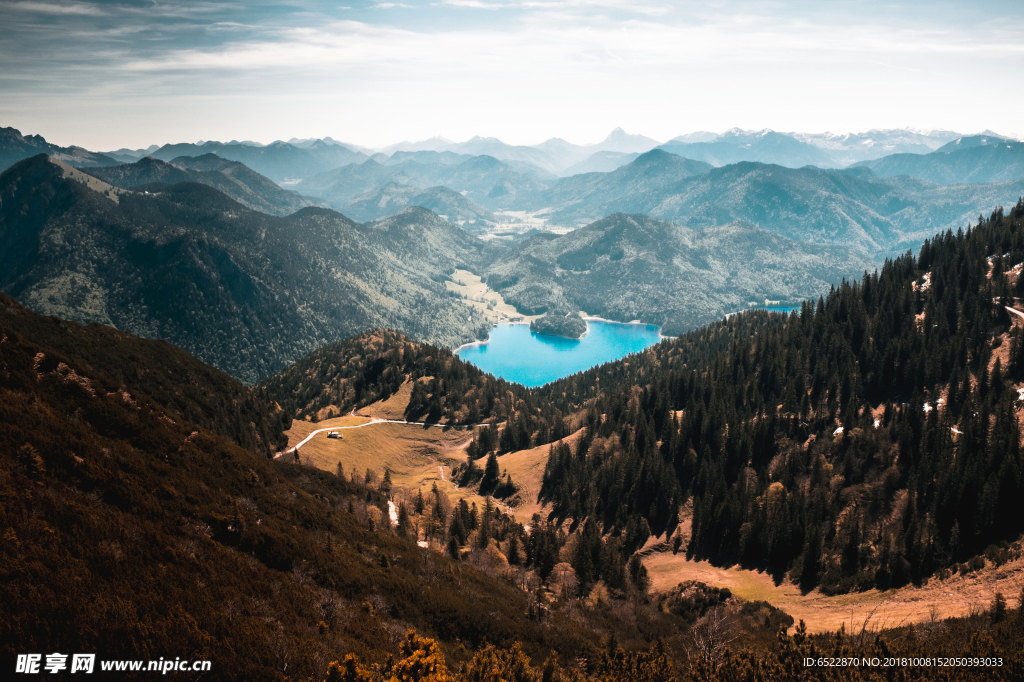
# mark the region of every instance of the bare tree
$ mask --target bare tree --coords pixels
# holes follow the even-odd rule
[[[697,621],[691,632],[693,640],[693,650],[687,653],[691,656],[696,656],[713,661],[718,661],[727,646],[737,638],[732,629],[731,619],[727,609],[724,605],[719,605],[709,611]]]

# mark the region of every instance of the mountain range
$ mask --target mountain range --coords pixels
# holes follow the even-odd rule
[[[943,130],[916,131],[908,129],[875,129],[861,133],[834,134],[829,132],[817,134],[801,133],[787,133],[792,137],[815,146],[827,152],[838,166],[844,166],[893,154],[904,153],[927,154],[959,136],[959,133]]]
[[[493,248],[422,208],[362,226],[330,210],[310,207],[283,219],[250,210],[211,187],[186,181],[149,193],[118,189],[42,154],[19,163],[0,176],[0,288],[36,311],[82,322],[97,321],[142,336],[165,339],[250,384],[315,348],[367,328],[390,327],[451,347],[486,334],[489,324],[468,318],[465,307],[447,296],[442,281],[455,266],[481,270]]]
[[[154,158],[167,161],[184,156],[197,157],[212,153],[229,160],[241,162],[251,169],[279,183],[293,182],[332,169],[368,158],[365,154],[343,145],[320,140],[302,147],[283,142],[277,142],[264,146],[236,143],[225,144],[219,142],[167,144],[148,154]]]
[[[938,185],[907,177],[878,178],[868,169],[827,170],[810,167],[797,169],[746,161],[718,168],[681,158],[659,148],[610,173],[582,175],[561,179],[546,190],[526,195],[522,208],[539,211],[553,224],[581,226],[616,212],[643,214],[698,228],[729,224],[741,220],[801,242],[842,245],[865,253],[886,253],[911,247],[937,231],[962,226],[989,206],[1013,204],[1024,192],[1024,179],[990,184]]]
[[[1015,202],[1024,188],[1019,154],[1024,144],[1010,141],[997,145],[979,145],[921,155],[899,155],[841,170],[742,161],[718,167],[678,155],[679,146],[665,145],[644,154],[617,156],[608,166],[627,161],[613,170],[588,172],[560,178],[526,172],[511,163],[487,156],[465,157],[430,151],[410,152],[400,160],[369,160],[315,176],[296,185],[296,190],[364,220],[376,218],[407,204],[413,195],[424,195],[415,201],[459,221],[492,220],[483,213],[508,210],[534,212],[553,226],[580,227],[616,212],[647,215],[699,228],[742,221],[775,231],[797,241],[840,244],[868,253],[889,253],[915,245],[935,231],[961,226],[991,206]],[[894,173],[875,174],[871,168],[902,157],[925,162],[957,163],[965,177],[940,184]],[[464,197],[471,204],[454,207],[450,201],[438,203],[437,189],[428,198],[424,190],[443,186]],[[979,182],[982,170],[998,182]],[[773,135],[756,138],[761,141],[780,139]]]
[[[117,165],[118,161],[109,156],[88,151],[79,147],[62,147],[49,143],[40,135],[24,135],[19,131],[10,127],[0,128],[0,172],[21,160],[41,153],[50,155],[68,164],[81,167],[108,166]]]
[[[494,224],[495,218],[492,213],[461,194],[443,186],[429,187],[425,189],[390,183],[380,188],[366,193],[345,204],[342,210],[344,214],[355,220],[364,222],[374,220],[398,213],[411,206],[426,208],[442,217],[470,232],[475,232],[487,225]]]
[[[455,268],[471,269],[523,312],[593,313],[617,319],[642,319],[676,334],[765,298],[795,301],[822,294],[830,285],[875,266],[938,232],[962,228],[991,206],[1010,205],[1024,194],[1024,180],[1018,172],[1022,143],[991,136],[958,137],[929,154],[891,156],[838,170],[743,161],[722,166],[673,154],[668,148],[746,147],[749,153],[803,153],[815,146],[778,133],[731,131],[728,135],[695,134],[643,153],[620,151],[592,152],[618,168],[559,177],[522,159],[505,160],[448,149],[399,150],[371,157],[333,141],[302,140],[259,147],[242,143],[165,146],[130,164],[57,149],[84,169],[44,153],[16,163],[0,177],[0,288],[33,309],[81,322],[98,321],[144,336],[167,339],[244,382],[255,382],[315,347],[370,328],[387,327],[449,348],[487,335],[488,324],[448,294],[443,283]],[[298,181],[291,192],[232,156],[244,154],[278,171],[357,160]],[[504,244],[506,225],[525,213],[537,225],[574,228],[569,235],[527,232]],[[883,169],[910,161],[947,173],[945,185]],[[48,142],[6,130],[13,158]],[[630,150],[651,142],[618,131],[605,142]],[[549,141],[548,150],[570,149],[564,141]],[[198,156],[171,156],[183,150],[205,151]]]
[[[860,162],[855,166],[869,168],[877,175],[883,177],[905,175],[940,184],[986,183],[1003,182],[1024,178],[1024,142],[993,136],[971,136],[958,138],[932,152],[924,154],[893,154],[876,160]]]
[[[133,163],[114,166],[87,168],[88,173],[112,185],[126,189],[141,188],[157,191],[162,188],[153,185],[169,185],[185,182],[193,182],[213,187],[250,209],[278,216],[285,216],[308,206],[318,205],[318,202],[285,189],[239,162],[226,159],[211,153],[196,157],[178,157],[169,163],[147,156]]]
[[[144,336],[167,339],[246,383],[261,379],[310,349],[366,329],[385,326],[450,347],[486,336],[490,325],[446,292],[443,283],[456,267],[487,275],[488,281],[525,309],[551,307],[636,317],[679,331],[746,305],[746,301],[770,296],[794,301],[820,294],[831,283],[861,271],[875,261],[840,244],[809,246],[745,224],[697,231],[643,216],[615,216],[557,239],[545,233],[510,246],[486,242],[424,208],[414,207],[361,225],[329,209],[306,207],[284,218],[253,211],[210,186],[193,182],[143,185],[141,191],[119,188],[43,155],[20,162],[0,176],[0,288],[35,310],[82,322],[96,321]],[[368,197],[360,203],[365,211],[398,209],[414,197],[450,212],[464,210],[466,220],[488,220],[488,214],[460,194],[438,187],[425,194],[394,186],[382,209],[382,197]],[[669,164],[678,176],[706,170],[703,165],[655,150],[645,160]],[[642,186],[643,162],[612,173],[627,186]],[[151,159],[118,168],[121,180],[130,171],[155,167],[173,175],[179,168]],[[463,163],[447,169],[468,173]]]
[[[572,167],[594,155],[609,152],[626,155],[648,151],[659,144],[656,140],[640,135],[630,134],[617,127],[601,142],[588,145],[578,145],[559,138],[553,138],[533,146],[507,144],[496,138],[475,137],[465,142],[456,143],[444,138],[434,138],[414,143],[401,143],[383,148],[382,152],[391,156],[395,152],[424,151],[452,152],[476,156],[487,155],[503,161],[520,161],[557,175],[569,175],[573,173]]]
[[[679,142],[669,142],[659,148],[684,157],[705,162],[717,167],[744,161],[754,161],[798,168],[807,165],[831,167],[837,164],[831,155],[812,144],[801,141],[789,135],[767,130],[756,132],[750,132],[732,129],[710,141],[685,143]]]
[[[1,161],[5,160],[6,166],[40,151],[67,157],[62,159],[74,165],[108,165],[133,162],[149,154],[166,162],[178,157],[215,153],[228,159],[239,161],[277,182],[292,182],[371,157],[380,162],[403,152],[436,152],[467,156],[487,155],[537,173],[565,176],[595,170],[614,170],[613,161],[658,148],[659,141],[616,128],[602,142],[580,145],[556,137],[534,145],[510,145],[496,138],[478,136],[459,143],[441,137],[389,145],[377,151],[331,138],[298,138],[266,144],[250,141],[175,143],[101,153],[89,152],[78,147],[60,148],[36,136],[24,137],[15,129],[5,129],[0,138]],[[823,167],[842,167],[895,154],[927,154],[964,135],[951,131],[918,131],[907,129],[874,130],[848,134],[757,131],[734,128],[721,133],[702,131],[680,135],[660,146],[692,159],[720,165],[742,161],[758,161],[793,167],[816,165]],[[1001,137],[994,132],[985,131],[978,136]]]
[[[472,156],[456,164],[440,163],[421,163],[422,157],[395,164],[384,165],[372,159],[352,164],[308,178],[294,186],[297,192],[323,200],[340,211],[354,200],[387,184],[427,187],[442,185],[461,194],[489,210],[506,209],[514,205],[523,195],[545,189],[553,177],[539,178],[514,166],[512,162],[505,162],[490,156]]]
[[[640,320],[661,326],[664,334],[672,336],[722,317],[723,311],[738,310],[767,298],[792,303],[826,294],[837,279],[854,277],[876,266],[876,262],[847,248],[816,246],[788,239],[776,233],[739,223],[696,230],[646,216],[617,213],[562,236],[538,235],[516,244],[510,255],[495,262],[487,271],[487,283],[518,309],[533,314],[554,310],[585,311],[589,314],[619,320]]]

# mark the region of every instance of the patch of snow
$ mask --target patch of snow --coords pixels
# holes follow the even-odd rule
[[[962,435],[963,432],[959,431],[956,427],[951,427],[952,434],[953,433],[957,435]]]
[[[833,433],[833,436],[837,436],[842,434],[844,431],[844,427],[842,426],[838,426]]]
[[[930,412],[933,408],[932,407],[928,402],[924,402],[923,409],[926,414]]]
[[[879,419],[875,419],[873,423],[875,429],[879,428],[880,424],[880,420]]]
[[[389,517],[392,525],[397,525],[398,521],[398,515],[397,506],[390,500],[388,500]]]
[[[417,545],[422,548],[429,548],[429,544],[428,541],[424,540],[419,540],[418,542],[417,540]]]

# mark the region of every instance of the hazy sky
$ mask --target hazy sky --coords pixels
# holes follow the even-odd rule
[[[883,127],[937,128],[1024,134],[1024,8],[1022,0],[957,2],[663,2],[659,0],[461,0],[382,2],[59,2],[55,0],[0,1],[0,125],[41,134],[51,141],[102,150],[201,139],[280,139],[329,136],[370,147],[440,135],[459,141],[480,134],[529,145],[556,135],[578,143],[599,141],[615,126],[662,140],[697,130],[721,131],[731,127],[813,132],[854,132]]]

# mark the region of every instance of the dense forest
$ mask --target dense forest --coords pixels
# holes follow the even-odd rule
[[[787,573],[806,590],[818,585],[827,592],[903,585],[941,571],[968,570],[960,563],[984,552],[997,562],[1006,559],[1005,543],[1024,530],[1024,519],[1016,511],[1024,486],[1015,383],[1024,378],[1024,336],[1008,310],[1024,286],[1024,202],[1005,214],[1001,208],[966,231],[947,232],[925,242],[918,256],[904,254],[857,282],[847,282],[792,315],[742,314],[631,357],[536,391],[566,411],[584,409],[587,430],[576,449],[552,447],[541,498],[552,504],[556,517],[598,520],[602,529],[634,542],[645,526],[656,534],[674,532],[681,504],[692,497],[693,513],[688,555]]]

